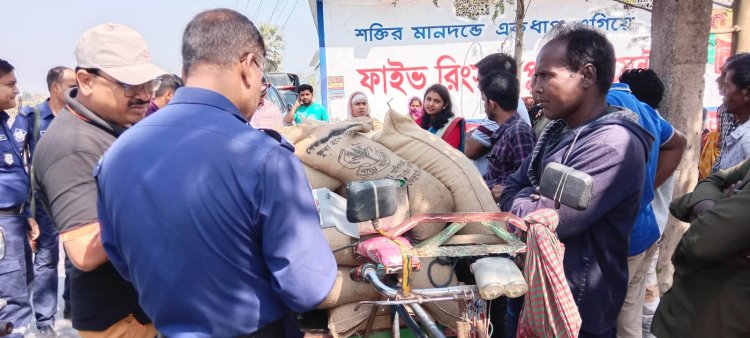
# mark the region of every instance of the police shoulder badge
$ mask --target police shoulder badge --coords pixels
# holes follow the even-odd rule
[[[27,131],[19,128],[15,128],[13,132],[13,135],[16,141],[20,143],[25,141],[27,133]]]
[[[3,154],[3,161],[6,166],[10,166],[13,165],[14,161],[13,154],[8,152],[4,153]]]

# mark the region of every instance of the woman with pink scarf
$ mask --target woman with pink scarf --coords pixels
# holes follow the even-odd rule
[[[420,98],[415,96],[408,100],[408,115],[415,121],[421,117],[424,113],[422,101]]]

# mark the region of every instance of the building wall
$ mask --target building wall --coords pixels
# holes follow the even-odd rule
[[[323,41],[321,60],[325,65],[321,74],[321,85],[326,86],[325,102],[333,120],[346,119],[346,101],[353,91],[362,91],[369,96],[373,117],[382,118],[389,107],[406,114],[407,100],[413,96],[422,97],[426,88],[435,83],[441,83],[450,89],[456,114],[469,118],[483,118],[484,114],[477,86],[475,62],[494,52],[513,54],[515,7],[506,5],[505,12],[492,21],[492,10],[473,19],[456,15],[454,1],[438,1],[439,7],[427,0],[399,0],[394,7],[392,1],[376,0],[325,0],[318,12],[318,28]],[[607,0],[570,0],[562,3],[556,0],[534,0],[528,9],[525,24],[521,82],[522,96],[529,95],[530,79],[534,72],[535,58],[544,41],[545,33],[560,22],[581,21],[605,32],[616,48],[618,74],[626,68],[649,67],[651,16],[649,12],[632,8]],[[707,73],[713,73],[715,65],[707,65]],[[711,106],[717,102],[706,102]]]

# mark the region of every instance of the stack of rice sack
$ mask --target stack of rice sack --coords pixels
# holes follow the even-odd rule
[[[359,120],[330,124],[304,124],[283,130],[285,135],[295,146],[295,154],[313,175],[309,177],[313,188],[326,187],[333,191],[337,190],[335,181],[343,183],[353,181],[373,180],[387,178],[401,178],[407,180],[410,213],[415,214],[431,212],[452,212],[454,208],[453,198],[448,188],[430,173],[400,156],[385,146],[373,140],[377,133],[371,120]],[[436,234],[442,230],[445,224],[423,224],[411,230],[408,236],[416,240],[423,240]]]
[[[295,145],[295,153],[304,164],[304,168],[313,189],[324,187],[337,192],[345,191],[345,182],[389,178],[398,178],[407,180],[410,214],[478,211],[495,212],[499,210],[481,176],[470,160],[439,138],[417,126],[409,117],[390,111],[386,114],[381,130],[378,122],[366,118],[332,124],[309,122],[282,130],[282,134]],[[357,311],[353,311],[359,301],[380,299],[380,295],[368,284],[355,282],[348,277],[351,268],[363,262],[356,257],[354,248],[348,248],[334,253],[340,268],[333,295],[322,307],[329,309],[329,327],[335,337],[344,337],[363,332],[373,307],[363,306]],[[454,302],[444,302],[436,304],[428,304],[424,307],[441,324],[455,328],[456,319],[445,313],[458,314],[458,305]],[[421,224],[405,234],[414,241],[420,241],[435,235],[444,228],[445,224]],[[333,251],[352,244],[355,240],[339,232],[334,228],[322,229]],[[431,274],[435,283],[458,284],[448,266],[433,264]],[[413,273],[413,288],[434,288],[428,278],[427,271],[432,259],[426,258],[422,260],[422,270]],[[377,309],[373,329],[385,330],[390,327],[390,313],[385,308]],[[483,226],[470,224],[460,233],[489,233]]]
[[[481,175],[472,162],[463,154],[433,134],[421,128],[408,117],[391,110],[386,113],[383,130],[372,138],[406,160],[429,173],[439,180],[449,190],[454,202],[454,212],[496,212],[500,211]],[[479,224],[469,224],[461,230],[460,234],[475,234],[479,233],[490,234],[491,232]]]

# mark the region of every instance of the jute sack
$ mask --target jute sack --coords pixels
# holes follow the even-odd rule
[[[361,263],[356,260],[354,248],[350,246],[356,241],[356,239],[340,232],[335,228],[324,228],[322,232],[332,251],[340,250],[335,252],[334,253],[335,260],[338,266],[357,266]],[[345,248],[342,250],[339,249]]]
[[[391,109],[385,115],[383,131],[373,136],[374,140],[391,150],[401,157],[429,173],[440,181],[443,185],[449,189],[454,201],[456,212],[500,212],[498,207],[478,170],[466,156],[430,132],[421,128],[408,116],[399,114]],[[480,224],[469,224],[459,232],[471,234],[478,233],[492,233]]]
[[[381,130],[383,126],[382,122],[374,118],[368,117],[359,117],[355,118],[347,119],[346,121],[364,122],[371,125],[373,128],[373,130]]]
[[[333,287],[329,295],[318,308],[323,309],[327,309],[346,304],[369,300],[379,300],[380,294],[376,291],[372,285],[367,282],[357,282],[351,279],[350,274],[351,267],[338,267],[337,276]]]
[[[332,191],[336,191],[338,189],[342,186],[342,182],[320,171],[308,166],[303,163],[303,168],[305,172],[307,178],[313,190],[321,188],[327,188]]]
[[[373,126],[368,122],[348,121],[335,124],[321,125],[303,125],[297,126],[306,137],[299,139],[295,144],[295,153],[304,164],[323,172],[344,182],[390,178],[402,178],[407,180],[410,209],[411,214],[434,212],[453,212],[453,199],[448,189],[431,174],[397,155],[382,145],[361,134],[372,131]],[[444,228],[444,224],[422,224],[411,230],[408,235],[419,242],[437,233]]]
[[[298,126],[285,126],[277,130],[287,141],[293,145],[304,137],[303,130]]]
[[[349,125],[364,125],[365,130],[361,131],[369,137],[373,134],[380,131],[383,125],[381,122],[373,118],[360,117],[348,120],[342,122],[332,123],[325,122],[312,119],[302,118],[302,123],[295,126],[284,126],[278,130],[290,143],[295,144],[301,140],[308,136],[309,128],[315,126],[329,126],[346,124]]]
[[[362,305],[356,312],[354,309],[358,303],[350,303],[329,310],[328,327],[334,338],[343,338],[352,336],[366,332],[367,321],[373,309],[373,305]],[[371,331],[374,332],[389,330],[391,326],[390,309],[386,306],[377,308]]]
[[[299,124],[306,125],[323,125],[328,123],[329,122],[314,119],[310,118],[301,117],[301,123]]]
[[[451,273],[452,265],[442,265],[438,263],[433,264],[428,277],[428,269],[435,258],[426,258],[421,258],[422,262],[422,267],[420,271],[412,273],[412,289],[425,289],[446,286],[455,286],[459,284],[455,273]],[[446,301],[442,302],[435,302],[425,303],[422,305],[426,311],[432,315],[436,322],[455,330],[457,319],[452,316],[460,317],[460,312],[458,303],[454,301]],[[433,285],[429,278],[430,275],[433,281],[438,285]]]

